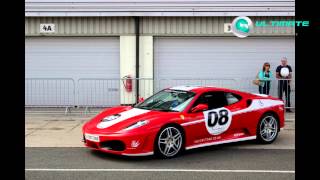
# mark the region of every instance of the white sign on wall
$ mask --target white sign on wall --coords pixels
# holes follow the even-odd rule
[[[55,31],[55,24],[40,24],[40,33],[54,33]]]
[[[232,32],[231,27],[231,23],[224,23],[224,33],[231,33]]]

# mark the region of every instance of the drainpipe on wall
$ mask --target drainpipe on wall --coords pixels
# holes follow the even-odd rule
[[[139,42],[140,30],[139,23],[140,25],[139,21],[140,19],[137,15],[135,18],[134,16],[135,23],[135,27],[136,43],[136,80],[137,78],[136,83],[136,103],[140,102],[139,101]]]

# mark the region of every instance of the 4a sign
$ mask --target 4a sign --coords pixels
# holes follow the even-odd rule
[[[40,24],[40,33],[54,33],[55,31],[55,24]]]

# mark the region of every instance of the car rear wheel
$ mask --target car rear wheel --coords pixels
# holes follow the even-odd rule
[[[171,158],[176,156],[183,150],[184,138],[182,130],[181,129],[174,126],[168,126],[166,127],[161,129],[160,132],[159,132],[155,142],[155,154],[163,158]]]
[[[273,114],[269,113],[268,113],[263,116],[262,117],[259,122],[257,128],[257,139],[259,143],[265,144],[269,144],[273,142],[277,138],[279,131],[279,122],[277,118]]]

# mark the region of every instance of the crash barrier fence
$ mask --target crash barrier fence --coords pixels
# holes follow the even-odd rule
[[[99,107],[108,107],[115,106],[120,104],[129,105],[137,103],[140,98],[146,99],[148,97],[162,89],[174,86],[188,85],[193,86],[210,86],[221,87],[244,91],[254,93],[259,93],[259,87],[253,84],[253,78],[231,79],[226,78],[214,79],[194,79],[190,78],[178,79],[163,79],[141,78],[124,78],[120,79],[100,78],[81,78],[76,80],[72,78],[25,78],[25,107],[64,107],[66,113],[70,112],[70,108],[77,108],[84,107],[86,113],[90,108]],[[286,102],[286,108],[295,108],[295,93],[294,80],[292,79],[287,83],[288,81],[276,79],[264,84],[269,87],[269,95],[276,97],[278,97],[282,89],[283,101],[288,102],[289,98],[285,98],[287,93],[290,97],[290,105]]]
[[[70,78],[25,78],[25,107],[61,107],[70,106],[74,105],[75,94],[76,88],[74,79]]]

